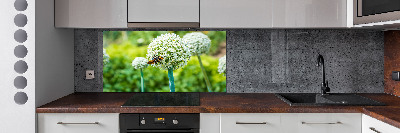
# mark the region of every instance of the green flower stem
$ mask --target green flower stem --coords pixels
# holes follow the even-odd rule
[[[143,69],[141,67],[140,71],[141,75],[141,92],[145,92],[144,83]]]
[[[168,73],[169,83],[170,92],[175,92],[174,78],[173,73],[173,68],[169,68],[171,69],[168,69]]]
[[[201,60],[201,57],[198,55],[197,55],[200,65],[202,71],[204,76],[204,80],[205,79],[208,91],[208,92],[212,92],[211,84],[210,83],[206,72]]]

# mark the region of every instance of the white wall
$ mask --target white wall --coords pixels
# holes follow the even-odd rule
[[[36,0],[36,6],[37,4],[36,13],[36,64],[36,106],[40,106],[47,103],[74,92],[74,33],[73,29],[54,29],[54,0]]]
[[[28,8],[24,11],[17,11],[14,7],[15,0],[1,0],[0,3],[0,42],[0,133],[35,133],[35,15],[35,4],[34,0],[28,0]],[[26,30],[28,36],[26,42],[20,43],[14,40],[14,32],[19,29]],[[14,24],[14,18],[19,12],[26,15],[28,20],[26,25],[23,27],[19,27]],[[28,68],[26,72],[21,74],[17,73],[14,69],[14,63],[20,60],[26,61]],[[27,55],[23,58],[17,58],[14,54],[14,48],[18,45],[24,45],[28,50]],[[22,92],[27,94],[28,98],[27,103],[20,105],[16,104],[14,100],[14,95],[18,92]],[[14,85],[14,80],[17,76],[24,76],[27,80],[27,86],[23,89],[17,89]]]
[[[0,3],[0,15],[1,19],[0,24],[0,75],[0,133],[34,133],[36,130],[36,116],[35,111],[36,107],[57,99],[74,92],[74,40],[73,38],[74,34],[72,29],[54,29],[54,5],[53,0],[26,0],[28,4],[27,10],[17,11],[13,4],[18,0],[2,0]],[[14,79],[18,76],[24,76],[27,80],[27,86],[21,89],[17,89],[14,85]],[[14,23],[14,17],[18,14],[23,14],[27,16],[27,25],[19,27]],[[24,45],[28,51],[26,56],[19,58],[14,55],[14,48],[19,45]],[[27,40],[24,42],[17,42],[14,38],[14,32],[18,30],[24,30],[27,34]],[[14,68],[14,64],[20,60],[26,62],[28,69],[22,73],[17,73]],[[18,92],[27,94],[27,102],[22,104],[17,104],[14,99],[14,95]]]

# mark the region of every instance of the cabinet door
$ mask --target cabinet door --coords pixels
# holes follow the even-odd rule
[[[220,133],[220,114],[218,113],[201,113],[200,116],[200,133]]]
[[[199,23],[199,0],[128,0],[128,22],[195,22]]]
[[[364,114],[362,116],[362,133],[400,133],[400,129],[383,122]]]
[[[266,114],[261,114],[253,113],[249,114],[245,113],[246,114],[240,114],[224,113],[222,114],[221,115],[221,133],[279,133],[280,123],[280,114],[272,114],[274,113]]]
[[[84,113],[86,114],[78,113],[39,113],[38,116],[38,133],[119,133],[119,114],[115,113]],[[97,124],[94,122],[98,122]]]
[[[283,133],[361,133],[361,113],[301,113],[297,114],[282,114],[282,127]]]
[[[280,28],[278,27],[292,28],[290,27],[297,28],[320,27],[324,28],[335,27],[347,27],[347,0],[274,0],[273,11],[273,27]]]
[[[272,28],[272,4],[273,0],[200,0],[200,27],[203,28]]]
[[[55,27],[62,28],[127,28],[127,0],[55,0]]]

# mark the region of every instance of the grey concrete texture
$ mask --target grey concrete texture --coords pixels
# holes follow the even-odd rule
[[[328,29],[291,29],[287,30],[279,29],[231,29],[227,30],[227,93],[316,93],[320,91],[320,84],[322,83],[321,68],[316,66],[318,53],[324,56],[325,60],[326,78],[333,93],[383,93],[384,89],[384,35],[382,31],[368,30]],[[105,29],[77,29],[75,32],[75,92],[102,92],[102,31]],[[85,70],[95,70],[95,79],[91,80],[85,80]]]
[[[102,59],[103,57],[102,52],[103,48],[102,39],[103,33],[102,35],[102,30],[94,29],[89,29],[87,30],[75,30],[75,36],[74,34],[75,42],[74,48],[75,50],[75,79],[75,92],[103,92],[103,83],[102,79],[103,73],[103,68]],[[88,80],[86,78],[86,70],[95,70],[94,77],[96,78]]]

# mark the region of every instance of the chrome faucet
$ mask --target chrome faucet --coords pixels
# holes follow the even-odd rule
[[[330,88],[328,87],[328,83],[329,82],[325,81],[325,70],[324,63],[324,59],[322,55],[318,54],[317,65],[317,67],[322,67],[322,78],[321,91],[321,95],[325,95],[328,92],[330,92]]]

